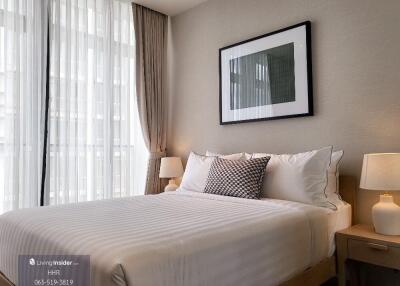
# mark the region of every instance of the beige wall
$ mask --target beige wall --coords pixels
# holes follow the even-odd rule
[[[202,153],[208,149],[220,152],[298,152],[328,145],[345,150],[345,157],[342,163],[342,173],[359,177],[362,163],[362,154],[369,152],[400,152],[400,0],[350,0],[337,1],[309,0],[212,0],[172,18],[170,39],[172,51],[169,55],[170,87],[170,126],[168,142],[168,153],[185,157],[191,149]],[[312,43],[315,117],[311,117],[223,126],[219,126],[219,116],[218,48],[306,20],[312,20]],[[370,206],[378,198],[376,194],[360,190],[358,204],[359,221],[367,223],[370,219]]]

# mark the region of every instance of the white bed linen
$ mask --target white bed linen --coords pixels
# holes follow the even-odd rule
[[[328,214],[328,228],[329,246],[330,244],[329,251],[329,256],[333,255],[335,251],[335,233],[339,231],[347,228],[351,226],[352,220],[352,209],[351,205],[344,202],[336,204],[338,210],[332,211]]]
[[[200,193],[181,191],[160,195],[101,201],[14,211],[0,216],[0,269],[12,282],[17,283],[17,260],[19,254],[78,254],[91,256],[92,276],[92,286],[119,285],[149,286],[158,285],[185,286],[206,285],[264,285],[276,285],[305,270],[325,257],[329,255],[329,241],[327,237],[329,226],[327,215],[331,210],[299,203],[270,200],[251,200]]]
[[[324,220],[327,220],[327,228],[316,225],[314,230],[314,234],[316,242],[313,251],[318,263],[318,258],[326,255],[326,245],[328,248],[328,257],[333,255],[336,249],[335,242],[335,233],[351,226],[352,218],[352,210],[351,205],[343,201],[338,201],[334,204],[337,206],[337,210],[330,209],[321,207],[321,209],[325,214]],[[301,205],[300,203],[296,203],[289,201],[272,199],[262,198],[263,201],[270,201],[282,205]],[[314,224],[319,222],[314,220]],[[328,241],[327,245],[324,243]],[[325,225],[325,222],[322,224]]]

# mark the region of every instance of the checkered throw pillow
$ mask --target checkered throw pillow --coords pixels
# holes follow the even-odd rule
[[[262,158],[243,160],[228,160],[220,158],[216,158],[212,164],[208,176],[204,192],[207,193],[251,199],[258,199],[261,193],[265,171],[270,157],[262,157]]]

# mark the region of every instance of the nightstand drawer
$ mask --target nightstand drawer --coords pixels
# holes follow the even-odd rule
[[[364,262],[369,263],[400,270],[400,248],[386,245],[385,243],[376,243],[364,241],[353,239],[348,239],[348,258]]]

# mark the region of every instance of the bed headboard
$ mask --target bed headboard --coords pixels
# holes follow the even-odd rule
[[[356,178],[351,176],[340,176],[339,181],[339,192],[343,200],[350,204],[352,207],[352,221],[355,221],[356,200],[356,193],[357,185]]]

